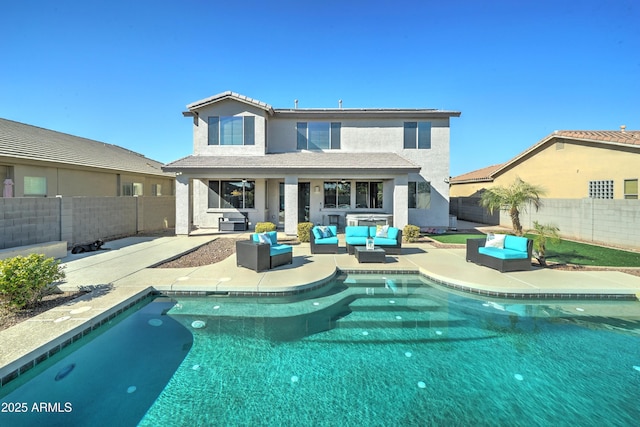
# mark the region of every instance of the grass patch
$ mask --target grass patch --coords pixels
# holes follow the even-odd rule
[[[479,233],[472,234],[468,233],[463,234],[459,233],[446,233],[442,234],[428,234],[427,237],[438,242],[445,244],[466,244],[466,240],[470,238],[481,238],[485,236],[485,234]]]
[[[640,253],[632,252],[565,240],[561,240],[558,244],[548,243],[546,250],[546,258],[548,262],[589,266],[626,267],[640,267]],[[533,239],[534,235],[528,234],[525,236]]]

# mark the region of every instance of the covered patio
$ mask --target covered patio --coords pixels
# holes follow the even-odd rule
[[[165,171],[176,172],[176,234],[186,235],[197,229],[218,228],[218,218],[234,212],[248,217],[250,231],[259,222],[271,222],[288,235],[297,235],[297,223],[310,222],[317,224],[335,224],[341,229],[347,225],[347,214],[351,221],[365,220],[382,221],[401,228],[408,223],[408,181],[420,172],[420,167],[394,153],[346,153],[301,151],[250,156],[190,156],[167,165]]]

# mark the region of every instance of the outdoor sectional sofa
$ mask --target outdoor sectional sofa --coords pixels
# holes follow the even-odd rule
[[[312,254],[323,254],[338,253],[338,247],[337,226],[333,225],[327,226],[314,226],[310,231],[310,248]]]
[[[250,240],[240,240],[236,242],[236,250],[237,266],[242,266],[253,270],[259,272],[275,268],[275,267],[292,263],[292,248],[290,245],[278,244],[276,231],[264,233],[257,233],[251,234]]]
[[[388,254],[401,254],[402,234],[402,230],[395,227],[389,227],[385,229],[374,226],[347,226],[345,229],[345,238],[348,254],[354,254],[354,250],[355,246],[365,246],[367,238],[372,237],[374,240],[374,245],[383,249]],[[381,235],[383,230],[386,230],[386,237]]]
[[[533,244],[533,240],[522,237],[507,235],[488,235],[487,238],[475,239],[468,239],[466,247],[466,258],[467,262],[472,262],[504,272],[523,270],[531,270],[531,260]]]

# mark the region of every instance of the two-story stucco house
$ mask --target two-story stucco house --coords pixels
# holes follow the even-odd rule
[[[410,224],[426,227],[447,227],[449,215],[449,165],[450,117],[460,117],[460,112],[429,109],[297,109],[275,109],[265,103],[230,91],[189,104],[183,115],[193,118],[194,154],[165,165],[164,172],[176,172],[176,234],[188,234],[192,228],[217,228],[219,217],[241,213],[247,216],[251,224],[266,221],[273,222],[287,234],[297,234],[297,223],[309,221],[318,224],[338,223],[340,227],[367,221],[385,222],[400,227]]]

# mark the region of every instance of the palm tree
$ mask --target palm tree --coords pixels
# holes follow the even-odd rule
[[[519,236],[523,236],[523,232],[519,217],[520,210],[524,208],[526,203],[532,203],[537,210],[541,205],[540,196],[543,196],[545,192],[543,188],[525,182],[519,178],[516,178],[515,182],[508,187],[493,187],[485,190],[481,196],[480,205],[487,208],[492,215],[496,209],[508,212],[511,218],[515,234]]]
[[[556,226],[547,224],[543,225],[534,220],[534,230],[536,234],[533,240],[533,254],[541,266],[546,267],[546,245],[547,241],[554,243],[560,243],[559,229]]]

